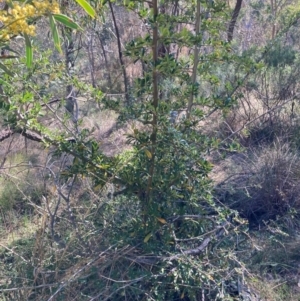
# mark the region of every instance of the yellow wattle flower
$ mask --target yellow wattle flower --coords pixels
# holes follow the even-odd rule
[[[37,18],[45,15],[53,13],[57,14],[60,13],[59,4],[55,1],[51,2],[47,0],[43,0],[39,1],[35,0],[30,3],[28,3],[21,5],[16,1],[12,1],[13,7],[7,11],[4,10],[0,11],[0,21],[2,24],[2,30],[0,27],[0,40],[5,40],[9,39],[9,35],[16,35],[20,34],[25,33],[32,36],[35,35],[35,26],[28,24],[29,20],[33,18]]]

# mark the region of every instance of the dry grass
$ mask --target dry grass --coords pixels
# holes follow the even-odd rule
[[[117,120],[118,116],[114,111],[105,110],[94,114],[90,116],[83,119],[83,127],[92,131],[92,135],[98,142],[99,140],[100,149],[105,155],[109,156],[113,156],[131,148],[126,142],[127,138],[126,135],[132,131],[132,123],[127,123],[121,127],[117,125]]]
[[[16,136],[3,142],[5,152],[2,152],[0,159],[2,163],[0,182],[0,240],[1,246],[7,246],[19,239],[29,237],[33,235],[39,226],[39,218],[35,211],[35,206],[39,206],[43,192],[45,193],[43,183],[39,169],[34,168],[35,165],[42,164],[42,160],[46,158],[45,152],[40,148],[38,144],[24,139]],[[30,152],[30,156],[25,154]]]
[[[252,275],[249,279],[250,285],[260,292],[260,296],[266,301],[283,301],[287,300],[298,301],[300,300],[300,288],[299,251],[300,243],[299,239],[294,237],[282,236],[278,233],[273,232],[278,228],[268,227],[267,231],[254,233],[252,236],[253,243],[259,246],[259,251],[256,251],[248,262]],[[254,275],[260,275],[259,278]]]
[[[279,278],[271,280],[252,278],[251,284],[256,290],[260,292],[260,296],[262,301],[300,301],[300,291],[298,287],[287,282],[285,279]]]
[[[277,136],[288,136],[293,128],[299,120],[295,118],[299,113],[299,105],[292,105],[292,99],[288,100],[280,100],[271,102],[266,104],[265,99],[260,97],[256,92],[251,92],[244,90],[242,96],[230,111],[223,114],[221,112],[217,111],[208,119],[203,123],[202,128],[208,135],[219,138],[219,140],[229,142],[233,139],[237,139],[242,146],[247,147],[255,147],[263,144],[269,144],[275,141]]]
[[[260,223],[264,220],[274,219],[281,217],[290,229],[299,226],[297,222],[297,213],[300,208],[299,198],[300,188],[298,184],[300,179],[300,167],[298,154],[290,148],[288,144],[279,141],[268,147],[263,147],[255,149],[251,149],[243,156],[235,156],[233,161],[228,160],[229,165],[227,169],[228,178],[224,180],[216,187],[222,199],[233,208],[237,210],[255,224]]]

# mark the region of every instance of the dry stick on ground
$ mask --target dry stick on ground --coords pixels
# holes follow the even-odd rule
[[[226,227],[230,226],[232,224],[228,221],[227,221],[218,226],[213,230],[209,232],[217,233],[214,235],[216,236],[212,235],[210,236],[203,240],[203,241],[198,247],[191,249],[186,250],[181,253],[170,257],[165,260],[170,261],[178,259],[184,256],[191,255],[193,256],[198,255],[203,252],[208,245],[215,237],[218,238],[222,237],[223,235],[226,231]]]
[[[212,230],[209,232],[210,236],[205,238],[201,243],[200,245],[195,248],[182,251],[182,252],[169,257],[163,256],[141,256],[134,258],[130,257],[126,257],[127,259],[132,261],[136,263],[143,264],[154,265],[164,261],[170,262],[174,260],[180,259],[182,257],[192,255],[190,256],[195,256],[200,254],[204,251],[211,241],[222,238],[224,233],[225,233],[229,230],[225,229],[229,227],[232,225],[230,221],[231,217],[229,217],[228,220],[217,226]]]
[[[111,294],[104,299],[101,299],[104,301],[111,300],[110,298],[119,291],[122,290],[123,290],[127,287],[139,282],[140,281],[146,277],[147,276],[143,276],[132,280],[126,281],[120,281],[126,284],[112,292]],[[101,293],[97,295],[88,301],[100,300],[99,299],[99,298],[102,294],[102,291]],[[113,281],[116,282],[121,282],[119,281]]]
[[[24,258],[24,257],[13,250],[14,249],[9,248],[1,243],[0,242],[0,246],[4,248],[15,255],[20,258],[26,263],[28,264],[30,262]],[[1,289],[0,291],[1,293]]]
[[[0,293],[7,292],[17,291],[26,290],[33,290],[41,288],[52,287],[59,285],[59,283],[55,283],[51,284],[46,284],[35,286],[28,286],[18,287],[6,289],[0,289]]]
[[[66,280],[61,282],[59,287],[50,297],[47,301],[51,301],[62,289],[71,283],[71,282],[76,280],[77,279],[76,276],[77,276],[88,268],[92,267],[95,262],[99,260],[99,257],[104,256],[106,255],[108,251],[117,246],[115,244],[111,246],[104,251],[99,254],[98,256],[91,260],[89,262],[78,269],[70,276]]]

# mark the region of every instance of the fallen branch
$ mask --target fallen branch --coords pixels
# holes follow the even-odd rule
[[[43,141],[42,136],[39,135],[33,132],[26,130],[28,131],[25,131],[21,129],[5,129],[0,132],[0,142],[12,136],[12,135],[17,133],[29,139],[34,141],[41,142]]]
[[[221,225],[217,227],[212,231],[217,233],[214,235],[216,236],[212,235],[204,239],[202,243],[197,247],[192,249],[189,249],[184,251],[183,250],[181,254],[177,254],[170,257],[164,260],[171,261],[181,258],[180,257],[191,255],[192,256],[198,255],[203,252],[211,241],[215,238],[219,239],[220,238],[222,237],[225,232],[226,226],[230,226],[230,222],[226,221]]]
[[[227,221],[223,222],[222,224],[218,226],[214,229],[209,232],[210,236],[205,238],[200,245],[195,248],[191,249],[185,250],[178,254],[176,254],[170,257],[162,256],[155,256],[155,255],[132,257],[126,257],[126,259],[130,260],[135,263],[142,264],[151,265],[155,265],[161,262],[177,260],[178,259],[185,256],[194,256],[198,255],[204,251],[209,244],[209,243],[215,239],[220,239],[226,231],[226,228],[232,224],[230,222],[231,218],[230,216]]]
[[[14,134],[14,131],[10,129],[4,129],[6,130],[2,130],[0,133],[0,142],[8,138]]]

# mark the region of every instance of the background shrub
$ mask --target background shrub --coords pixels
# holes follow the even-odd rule
[[[233,208],[239,211],[244,217],[248,218],[251,226],[260,224],[264,221],[281,217],[289,227],[295,224],[295,217],[300,208],[299,192],[300,192],[299,182],[300,178],[300,163],[298,153],[290,148],[289,144],[277,141],[268,147],[260,147],[256,149],[249,150],[247,155],[233,159],[229,178],[219,185],[217,189],[222,195],[223,200]]]

